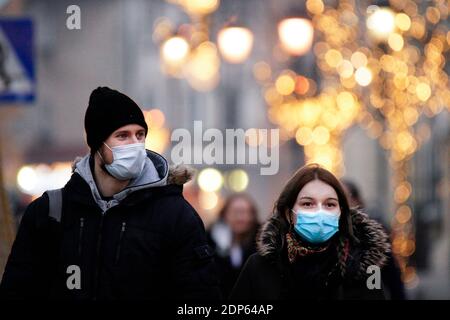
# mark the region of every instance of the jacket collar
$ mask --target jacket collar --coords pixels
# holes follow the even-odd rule
[[[141,198],[134,195],[144,193],[139,191],[151,188],[155,190],[176,192],[181,193],[183,184],[191,180],[194,174],[194,170],[190,167],[183,165],[169,166],[166,159],[158,153],[147,150],[147,157],[143,172],[138,178],[131,180],[129,186],[120,192],[114,195],[113,199],[109,201],[103,200],[95,183],[89,163],[90,155],[82,157],[77,157],[72,164],[72,177],[67,186],[79,194],[78,201],[86,202],[88,198],[104,212],[108,209],[128,199],[132,194],[134,199]]]
[[[381,267],[385,265],[390,251],[390,246],[389,239],[382,226],[377,222],[371,219],[363,211],[356,209],[352,209],[351,213],[353,233],[359,241],[359,244],[353,243],[350,249],[351,263],[351,268],[358,274],[365,274],[368,266],[375,265]],[[275,213],[262,227],[257,239],[257,250],[260,255],[269,259],[278,261],[285,244],[285,229],[278,213]]]

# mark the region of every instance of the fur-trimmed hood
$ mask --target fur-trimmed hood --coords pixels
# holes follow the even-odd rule
[[[195,174],[195,169],[187,165],[181,164],[177,165],[170,165],[168,174],[167,179],[167,184],[171,184],[182,185],[188,182],[192,179]],[[76,167],[77,163],[81,161],[84,157],[77,156],[72,163],[72,172],[75,172]]]
[[[360,210],[352,209],[351,213],[353,233],[355,237],[359,240],[359,243],[352,242],[350,249],[350,256],[353,263],[352,268],[358,275],[366,273],[367,267],[374,265],[381,267],[385,265],[390,251],[390,244],[388,236],[385,232],[380,224],[374,220],[370,219],[367,215]],[[260,255],[269,259],[277,259],[280,255],[285,244],[285,236],[286,232],[280,216],[276,213],[263,225],[257,239],[257,250]]]

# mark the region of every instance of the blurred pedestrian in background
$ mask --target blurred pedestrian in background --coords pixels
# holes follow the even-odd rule
[[[237,193],[228,197],[220,211],[218,221],[212,225],[208,234],[212,245],[216,251],[216,260],[221,289],[223,297],[228,297],[239,275],[242,268],[249,256],[256,252],[256,235],[259,227],[257,207],[253,200],[248,194],[242,193]]]
[[[385,299],[381,283],[375,287],[368,287],[368,268],[376,267],[380,268],[385,265],[390,247],[388,239],[380,224],[368,218],[366,214],[351,209],[342,185],[332,173],[315,164],[303,167],[294,174],[283,189],[274,206],[273,214],[263,226],[258,236],[257,252],[250,257],[245,265],[231,294],[231,299],[310,299],[317,300],[340,299]]]
[[[382,269],[382,276],[385,287],[385,292],[386,296],[393,300],[405,300],[406,298],[404,284],[401,278],[401,272],[394,256],[389,251],[386,265]],[[359,189],[355,183],[349,180],[344,179],[342,182],[348,196],[352,208],[364,210],[366,206]],[[384,221],[383,217],[379,211],[378,213],[369,215],[370,217],[379,222],[384,228],[386,233],[390,235],[390,229]]]

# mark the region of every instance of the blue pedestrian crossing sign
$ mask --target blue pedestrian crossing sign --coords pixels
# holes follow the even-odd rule
[[[0,21],[0,104],[23,103],[33,103],[35,99],[36,79],[34,61],[33,34],[33,23],[31,19],[27,18],[2,18]]]

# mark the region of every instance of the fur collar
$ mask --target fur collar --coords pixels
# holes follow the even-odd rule
[[[388,236],[379,223],[371,219],[364,213],[360,210],[352,209],[351,212],[354,236],[360,241],[351,245],[350,256],[357,265],[353,266],[358,274],[366,273],[367,267],[371,265],[376,265],[380,267],[384,266],[387,260],[387,255],[390,251],[390,245]],[[282,251],[283,246],[285,245],[285,229],[278,213],[276,213],[263,225],[257,239],[257,250],[260,255],[269,259],[276,259]]]
[[[182,164],[178,165],[173,165],[169,166],[169,172],[167,182],[169,184],[183,185],[192,179],[195,173],[195,171],[192,167],[185,165]]]

